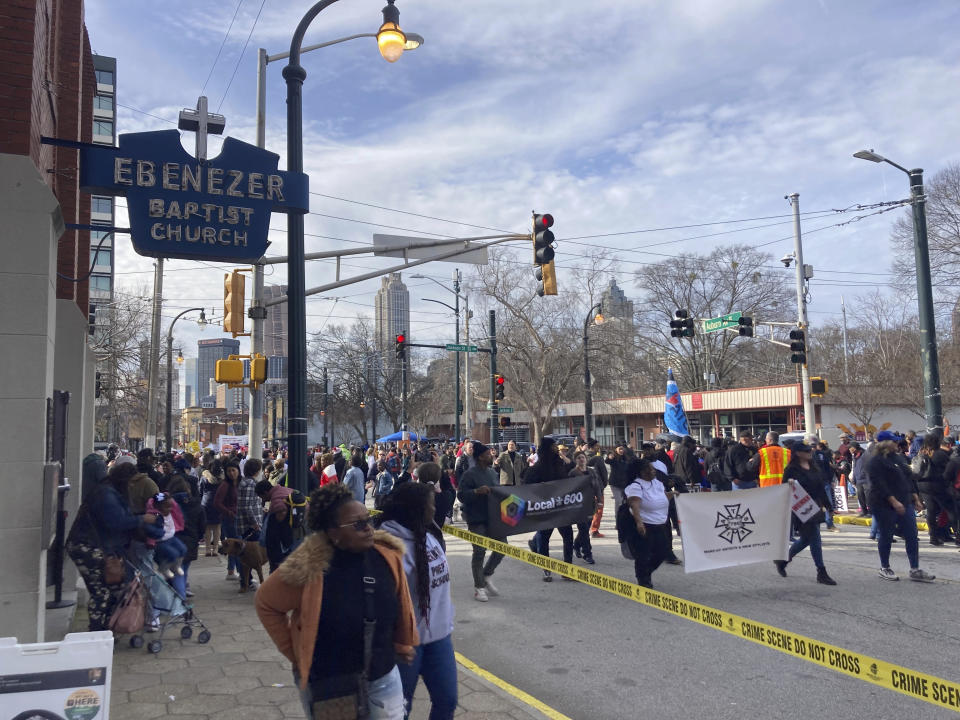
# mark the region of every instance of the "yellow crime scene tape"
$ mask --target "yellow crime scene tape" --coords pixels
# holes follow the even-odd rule
[[[687,600],[578,566],[544,556],[449,525],[444,525],[442,531],[471,543],[546,570],[563,575],[590,586],[641,604],[706,626],[824,667],[868,683],[960,713],[960,684],[910,669],[721,610]]]

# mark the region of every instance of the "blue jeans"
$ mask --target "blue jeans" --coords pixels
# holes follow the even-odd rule
[[[826,522],[827,528],[832,529],[834,526],[831,508],[829,506],[825,508]],[[825,490],[827,497],[832,503],[834,496],[832,484],[828,483],[825,486]]]
[[[238,538],[240,537],[237,531],[236,520],[223,516],[221,523],[221,533],[224,538]],[[234,556],[228,556],[227,566],[228,572],[239,572],[239,560]]]
[[[368,683],[369,701],[369,720],[402,720],[404,716],[404,700],[402,684],[398,668],[395,664],[393,669],[384,675]],[[313,718],[312,707],[312,696],[309,684],[306,690],[299,690],[299,676],[294,672],[294,681],[297,685],[299,691],[301,702],[307,718]]]
[[[451,634],[446,637],[417,647],[414,661],[409,665],[402,663],[398,665],[402,682],[406,709],[405,718],[409,716],[419,677],[422,676],[430,696],[431,704],[429,720],[450,720],[454,717],[458,696],[457,690],[458,675]]]
[[[895,530],[899,530],[905,542],[908,560],[911,569],[917,569],[919,565],[918,536],[917,532],[915,511],[912,503],[905,504],[905,511],[903,515],[899,515],[885,502],[873,508],[878,538],[878,550],[881,562],[881,567],[889,567],[890,550]]]
[[[794,556],[801,552],[803,549],[809,546],[812,557],[817,568],[820,569],[824,567],[822,552],[822,543],[818,522],[809,522],[801,525],[798,532],[798,538],[791,546],[789,552],[788,561],[792,560]]]

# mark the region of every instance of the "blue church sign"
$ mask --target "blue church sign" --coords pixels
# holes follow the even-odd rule
[[[252,262],[262,257],[268,245],[268,229],[272,211],[306,213],[308,209],[308,176],[278,170],[279,155],[227,136],[219,156],[205,160],[197,160],[183,149],[178,130],[165,130],[119,135],[119,147],[84,145],[80,147],[80,185],[83,190],[99,194],[126,197],[133,245],[138,254],[153,257],[207,260],[229,262]]]

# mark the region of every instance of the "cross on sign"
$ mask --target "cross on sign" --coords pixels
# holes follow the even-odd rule
[[[207,160],[207,134],[222,134],[225,127],[225,116],[208,112],[208,98],[204,96],[199,96],[196,109],[183,109],[179,114],[178,129],[196,132],[195,156],[199,161]]]

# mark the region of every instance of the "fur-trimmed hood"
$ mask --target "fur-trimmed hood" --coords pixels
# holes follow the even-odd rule
[[[280,566],[277,571],[284,582],[294,586],[302,587],[311,583],[326,572],[334,552],[334,548],[326,533],[318,532],[307,536],[301,544]],[[374,534],[374,544],[393,551],[402,556],[405,551],[405,546],[402,540],[382,530],[377,530]]]

